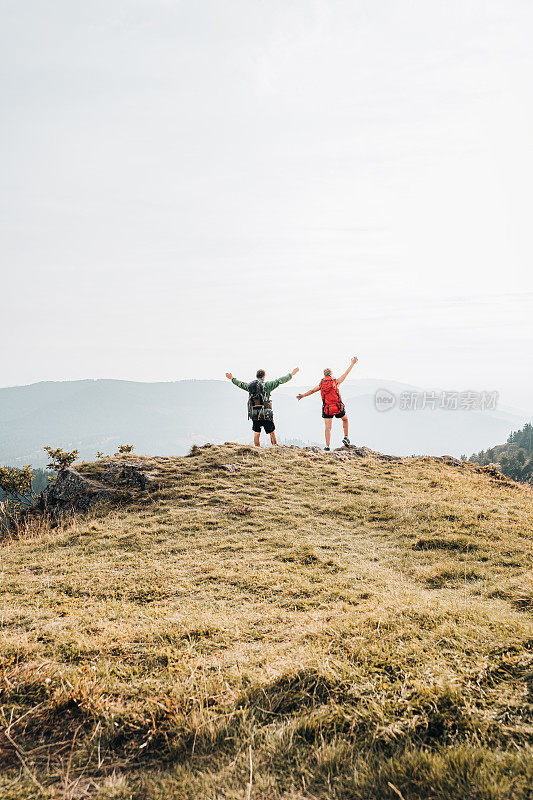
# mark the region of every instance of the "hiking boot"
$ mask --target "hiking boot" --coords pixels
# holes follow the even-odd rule
[[[329,452],[330,450],[330,448],[326,446],[324,449],[324,451]]]
[[[348,437],[349,436],[345,436],[342,441],[345,446],[350,446],[350,441]]]

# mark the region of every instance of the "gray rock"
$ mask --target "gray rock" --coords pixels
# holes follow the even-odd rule
[[[108,484],[114,487],[125,487],[136,488],[144,490],[150,487],[154,482],[154,478],[149,475],[145,472],[142,464],[129,462],[121,462],[117,463],[112,463],[106,471],[102,475],[102,482],[107,485]]]
[[[402,460],[400,456],[390,455],[377,452],[372,450],[366,446],[358,447],[354,445],[346,446],[335,449],[334,453],[342,454],[347,458],[373,458],[385,461],[400,461]]]
[[[76,470],[72,468],[65,468],[59,472],[54,482],[45,488],[39,497],[37,507],[42,511],[48,512],[55,516],[59,516],[63,513],[75,511],[86,511],[96,504],[106,500],[117,499],[122,493],[116,489],[111,488],[99,482],[85,478]]]

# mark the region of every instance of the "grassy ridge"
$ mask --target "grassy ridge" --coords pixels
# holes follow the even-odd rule
[[[160,486],[130,507],[95,515],[2,547],[1,686],[4,730],[0,738],[2,798],[166,798],[352,798],[521,799],[530,797],[533,683],[531,677],[531,571],[533,507],[531,490],[481,472],[432,459],[410,459],[394,462],[331,456],[288,448],[259,451],[235,445],[199,448],[191,458],[144,460]],[[90,463],[81,469],[97,479],[101,465]]]

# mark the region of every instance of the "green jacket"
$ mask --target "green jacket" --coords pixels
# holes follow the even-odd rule
[[[290,373],[282,377],[271,381],[265,382],[265,390],[267,395],[267,399],[270,399],[270,395],[272,391],[278,387],[278,386],[287,382],[292,379],[292,374]],[[243,382],[235,378],[232,378],[232,383],[244,390],[247,391],[249,390],[249,383]]]

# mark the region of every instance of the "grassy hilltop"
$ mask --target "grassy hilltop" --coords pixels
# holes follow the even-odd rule
[[[157,480],[152,490],[138,493],[128,506],[112,508],[2,544],[1,686],[0,795],[3,799],[66,798],[193,800],[200,798],[310,800],[314,798],[475,800],[530,799],[533,690],[531,647],[533,493],[530,488],[499,479],[498,474],[427,457],[390,461],[284,448],[259,451],[236,445],[198,447],[190,457],[140,460]],[[83,465],[80,471],[96,479],[109,461]]]

